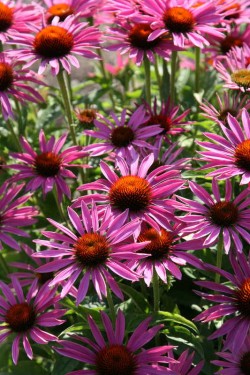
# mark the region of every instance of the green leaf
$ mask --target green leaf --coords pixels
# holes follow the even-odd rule
[[[57,357],[54,368],[51,375],[64,375],[72,371],[77,367],[78,363],[79,362],[70,358],[64,357],[57,355]]]
[[[150,307],[148,302],[146,298],[140,293],[133,288],[127,285],[123,284],[119,284],[120,289],[127,295],[130,297],[136,306],[140,311],[146,312],[150,310]]]
[[[159,311],[157,315],[155,315],[155,318],[156,322],[160,322],[167,321],[185,326],[189,328],[198,334],[199,332],[195,324],[191,321],[178,314],[174,313]]]

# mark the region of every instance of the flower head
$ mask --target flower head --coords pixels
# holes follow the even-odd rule
[[[88,26],[87,22],[77,23],[74,16],[68,16],[65,20],[61,22],[59,17],[54,17],[50,25],[44,24],[42,28],[30,24],[30,34],[21,34],[16,36],[11,43],[20,44],[27,48],[18,49],[12,52],[12,54],[23,60],[31,60],[25,64],[25,67],[31,66],[36,62],[42,60],[37,73],[42,74],[45,70],[47,65],[50,65],[52,74],[56,76],[59,72],[61,65],[70,75],[71,71],[71,65],[77,68],[80,66],[75,54],[88,58],[94,59],[98,58],[97,54],[90,50],[94,48],[98,48],[100,33],[95,27]]]
[[[2,0],[0,3],[0,39],[1,43],[4,43],[17,34],[28,32],[28,28],[27,23],[38,23],[40,19],[40,8],[38,4],[22,4],[22,1],[15,2],[11,0]]]
[[[189,114],[190,110],[186,110],[178,115],[180,108],[178,105],[176,106],[172,104],[169,97],[166,102],[161,104],[160,111],[157,107],[157,102],[155,98],[153,108],[151,108],[149,104],[145,103],[146,108],[148,113],[150,117],[145,125],[151,126],[153,124],[159,124],[162,130],[160,134],[166,137],[166,138],[172,135],[178,135],[186,131],[184,126],[191,124],[191,122],[183,119]]]
[[[229,25],[234,24],[238,25],[242,25],[244,23],[248,23],[250,14],[250,12],[248,0],[216,0],[216,5],[218,8],[218,10],[222,17],[223,17],[222,22]]]
[[[217,14],[215,6],[211,2],[207,2],[201,6],[195,7],[193,2],[186,0],[147,0],[142,2],[142,9],[147,15],[142,15],[141,19],[150,22],[152,27],[154,30],[149,36],[148,41],[153,41],[166,33],[171,35],[174,45],[183,48],[187,41],[193,45],[203,48],[206,45],[210,45],[204,35],[219,36],[223,35],[220,28],[213,26],[220,21],[221,17]]]
[[[132,162],[136,154],[139,153],[141,148],[148,150],[152,150],[153,148],[147,140],[161,132],[159,125],[152,125],[145,128],[144,123],[148,120],[148,116],[143,105],[138,108],[130,115],[127,121],[126,108],[122,111],[120,119],[113,113],[110,114],[112,121],[104,117],[99,120],[94,120],[94,124],[97,130],[86,130],[84,133],[92,137],[98,138],[105,141],[102,143],[94,143],[84,148],[84,151],[91,152],[91,156],[96,156],[105,154],[113,151],[117,155],[125,158],[128,162]]]
[[[240,351],[236,353],[231,351],[229,352],[222,352],[216,353],[221,359],[212,361],[213,364],[220,367],[222,369],[215,373],[218,374],[222,374],[221,370],[222,372],[223,370],[223,375],[248,375],[250,372],[250,337],[247,337],[245,342]]]
[[[65,150],[60,152],[65,143],[67,138],[67,133],[63,134],[56,142],[54,135],[47,142],[43,130],[40,130],[39,139],[40,152],[38,153],[34,151],[26,139],[22,136],[20,140],[24,153],[12,153],[11,156],[16,159],[22,161],[22,164],[11,164],[6,167],[11,168],[21,171],[11,177],[11,181],[17,181],[25,179],[30,179],[26,186],[26,191],[35,191],[41,186],[45,195],[52,190],[54,185],[56,186],[59,201],[61,201],[64,194],[70,199],[71,193],[68,185],[64,179],[67,178],[77,178],[68,168],[71,166],[88,167],[88,165],[70,164],[73,161],[85,156],[86,154],[80,146],[76,146],[70,147]]]
[[[64,315],[65,311],[54,307],[55,303],[59,301],[59,296],[55,297],[55,289],[51,290],[45,285],[39,289],[35,297],[33,299],[33,291],[31,287],[25,299],[20,282],[15,278],[13,278],[12,283],[15,293],[15,295],[7,284],[1,281],[0,284],[0,288],[5,298],[1,297],[0,302],[1,309],[0,313],[2,322],[5,324],[1,326],[0,342],[3,342],[9,335],[14,334],[15,336],[12,346],[12,354],[13,362],[17,365],[19,354],[19,348],[20,340],[22,339],[24,349],[29,359],[33,359],[33,353],[29,338],[29,337],[38,344],[46,344],[50,341],[56,341],[57,337],[40,329],[39,326],[46,327],[53,327],[61,324],[65,321],[59,319]],[[53,311],[46,311],[52,306]]]
[[[13,184],[10,187],[8,179],[0,188],[0,244],[2,248],[2,242],[14,249],[20,251],[20,244],[11,236],[15,235],[23,237],[29,237],[27,231],[21,230],[20,227],[32,225],[37,221],[33,217],[38,214],[38,210],[34,207],[24,205],[31,196],[28,194],[21,196],[17,197],[25,185],[23,184],[19,185]]]
[[[181,49],[173,45],[170,37],[166,33],[151,41],[148,40],[148,38],[153,31],[149,23],[142,22],[138,23],[132,22],[128,20],[116,20],[116,28],[111,28],[107,34],[108,41],[113,40],[119,42],[107,47],[108,50],[115,51],[120,51],[120,53],[129,53],[129,57],[135,60],[137,65],[141,65],[144,59],[146,58],[152,63],[156,62],[155,61],[154,53],[160,56],[166,60],[170,60],[171,51]]]
[[[42,85],[45,84],[39,79],[35,73],[20,66],[20,61],[17,60],[10,57],[8,53],[0,53],[0,97],[2,113],[5,120],[6,120],[10,117],[14,118],[14,113],[12,109],[10,98],[12,97],[23,104],[27,101],[35,102],[44,101],[43,97],[29,84],[34,83]]]
[[[38,244],[45,246],[49,249],[35,254],[32,256],[44,258],[51,257],[56,259],[38,268],[36,272],[57,272],[49,286],[56,285],[66,279],[68,279],[67,283],[63,286],[61,296],[64,297],[69,291],[71,287],[79,277],[81,278],[76,301],[78,305],[85,297],[88,291],[91,278],[99,298],[102,299],[102,295],[107,296],[107,283],[116,295],[122,299],[123,295],[116,282],[109,272],[109,270],[122,277],[128,280],[134,281],[138,280],[138,276],[121,262],[122,260],[146,256],[143,254],[134,253],[145,245],[134,243],[130,238],[139,225],[137,220],[123,226],[126,216],[126,212],[119,215],[116,219],[112,219],[107,211],[102,220],[94,204],[90,211],[82,201],[80,217],[70,206],[68,209],[69,218],[76,231],[76,233],[57,222],[51,219],[47,220],[64,234],[53,232],[44,231],[43,234],[53,241],[41,240],[36,240]]]
[[[238,120],[241,118],[243,108],[250,109],[250,103],[247,99],[247,96],[242,97],[240,92],[236,95],[232,95],[232,93],[224,92],[222,98],[216,93],[217,101],[219,105],[219,108],[215,108],[212,104],[205,100],[199,107],[204,111],[202,114],[203,116],[212,120],[218,124],[221,124],[227,126],[227,117],[229,113]]]
[[[91,365],[91,370],[87,370],[90,375],[104,374],[109,375],[117,374],[122,375],[140,375],[144,374],[151,375],[166,371],[171,375],[176,374],[163,365],[169,362],[174,362],[176,361],[164,355],[174,347],[168,346],[155,347],[148,349],[144,349],[143,346],[150,342],[157,333],[162,327],[161,325],[155,326],[149,329],[150,318],[143,321],[135,330],[126,343],[124,343],[125,329],[125,318],[122,312],[119,310],[116,321],[114,330],[108,315],[101,311],[102,321],[108,340],[105,340],[99,328],[90,315],[88,318],[88,322],[95,341],[76,335],[72,337],[78,342],[66,340],[59,340],[60,348],[56,347],[55,350],[60,354],[67,357],[72,358],[85,364]],[[84,375],[86,370],[79,371],[70,373],[73,374]]]
[[[90,17],[92,13],[90,12],[95,5],[93,0],[42,0],[47,8],[46,11],[46,20],[49,25],[55,17],[59,17],[61,23],[63,21],[70,15],[74,15],[78,18],[86,17]]]
[[[206,299],[217,304],[204,311],[195,318],[196,321],[208,322],[226,317],[233,314],[233,316],[225,321],[213,334],[209,336],[209,339],[215,339],[221,336],[226,336],[224,344],[223,351],[228,349],[235,353],[239,352],[243,346],[246,339],[249,334],[250,322],[250,267],[249,256],[247,259],[243,253],[237,253],[237,257],[232,251],[229,255],[230,262],[233,268],[234,273],[233,274],[213,266],[207,265],[208,270],[211,270],[219,274],[229,280],[231,285],[220,284],[216,282],[206,281],[200,281],[195,283],[198,285],[210,289],[217,294],[212,294],[197,291],[196,293]]]
[[[173,193],[182,187],[184,182],[179,175],[179,171],[175,170],[170,170],[165,166],[159,167],[148,173],[149,168],[151,167],[154,161],[154,155],[150,154],[141,161],[138,157],[128,164],[123,158],[117,157],[117,166],[121,174],[120,178],[105,162],[101,161],[100,165],[102,173],[107,179],[101,179],[91,183],[84,184],[77,189],[82,190],[87,190],[92,189],[104,191],[103,195],[95,193],[79,197],[73,204],[74,207],[79,207],[82,200],[91,205],[92,200],[101,204],[100,208],[105,206],[110,208],[113,216],[115,217],[121,213],[126,213],[126,220],[133,219],[139,219],[148,223],[158,230],[160,226],[167,229],[171,229],[170,220],[178,220],[173,216],[175,202],[170,199]],[[135,237],[139,235],[140,228],[138,227],[139,232],[135,232]]]
[[[250,92],[250,67],[249,62],[245,59],[244,51],[241,47],[240,52],[240,59],[236,49],[233,48],[226,56],[223,64],[219,61],[215,66],[219,73],[220,78],[225,82],[224,87],[234,90],[238,90],[242,92]]]
[[[185,252],[188,250],[196,250],[202,248],[202,242],[199,240],[181,242],[182,237],[180,225],[175,225],[172,231],[168,231],[162,228],[159,231],[145,224],[142,229],[138,237],[138,242],[151,241],[141,251],[149,256],[143,259],[134,260],[128,261],[128,266],[144,277],[144,280],[148,287],[152,281],[154,269],[164,283],[167,283],[167,271],[177,279],[181,279],[182,275],[179,266],[186,265],[186,261],[196,267],[200,268],[200,262],[192,255]]]
[[[208,176],[214,176],[220,179],[227,179],[237,175],[242,175],[241,184],[246,184],[250,182],[250,117],[245,107],[242,111],[242,120],[243,128],[236,119],[228,113],[227,123],[227,127],[223,125],[220,126],[223,133],[223,136],[211,133],[204,133],[205,136],[215,142],[196,142],[201,146],[208,151],[201,151],[202,160],[208,162],[204,168],[216,168],[216,170],[208,174]]]
[[[249,202],[250,204],[249,190],[245,189],[234,199],[232,199],[232,185],[230,180],[226,180],[225,199],[221,199],[219,188],[217,181],[213,179],[212,184],[213,198],[205,189],[194,182],[188,183],[193,194],[203,202],[201,203],[182,197],[178,197],[185,205],[181,208],[189,214],[182,219],[186,225],[183,229],[183,233],[193,233],[193,239],[203,238],[202,241],[205,248],[219,241],[219,236],[223,236],[223,242],[226,254],[230,250],[232,241],[237,251],[242,252],[243,246],[241,238],[245,239],[250,245],[250,238],[249,231],[250,227],[249,220],[250,215]]]

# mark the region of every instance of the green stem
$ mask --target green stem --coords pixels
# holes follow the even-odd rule
[[[159,283],[159,278],[157,273],[154,267],[153,276],[153,287],[154,305],[154,311],[156,314],[159,310],[160,302]]]
[[[67,219],[63,209],[62,206],[62,205],[59,201],[57,192],[55,186],[53,189],[53,193],[56,203],[58,210],[59,213],[62,220],[67,223]]]
[[[70,99],[65,80],[64,76],[64,72],[63,69],[60,69],[59,73],[57,76],[58,82],[61,92],[64,104],[66,116],[68,121],[68,124],[72,140],[73,140],[74,145],[77,145],[76,135],[75,134],[75,130],[73,124],[72,109]]]
[[[0,254],[0,266],[6,275],[6,276],[10,273],[9,268],[1,252]]]
[[[162,87],[162,91],[163,99],[166,100],[167,100],[170,94],[170,77],[167,66],[166,60],[163,59],[163,72]]]
[[[103,76],[105,80],[107,85],[109,84],[109,77],[108,77],[106,69],[105,69],[103,57],[100,48],[97,52],[100,58],[99,62],[100,66],[100,69]],[[109,91],[108,94],[110,99],[112,103],[113,108],[115,108],[115,102],[113,97],[112,92]]]
[[[175,78],[176,74],[177,56],[177,51],[172,51],[171,66],[171,70],[170,87],[170,94],[171,102],[174,103],[175,99]]]
[[[200,63],[201,51],[199,47],[196,47],[195,50],[195,91],[197,94],[200,90]]]
[[[114,326],[116,320],[116,316],[113,300],[112,295],[110,289],[110,288],[107,284],[107,300],[110,312],[111,319]]]
[[[11,134],[13,142],[20,153],[21,151],[22,153],[22,149],[19,139],[14,130],[13,125],[10,121],[11,120],[7,120],[6,122],[9,130]]]
[[[146,100],[151,107],[151,84],[150,67],[150,61],[145,56],[144,60],[145,78],[145,86]]]
[[[217,246],[217,255],[216,264],[217,268],[221,269],[222,265],[223,251],[223,234],[221,233],[219,237],[219,240]],[[217,274],[216,272],[215,278],[215,282],[218,283],[220,282],[220,274]]]
[[[158,85],[160,96],[161,102],[163,102],[163,97],[162,86],[162,82],[161,77],[159,72],[158,61],[157,57],[155,57],[155,65],[154,63],[156,77]]]

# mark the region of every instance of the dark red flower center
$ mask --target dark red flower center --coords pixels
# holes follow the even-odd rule
[[[133,212],[137,212],[145,209],[149,206],[152,196],[152,191],[150,186],[148,182],[143,178],[136,176],[123,176],[116,181],[112,186],[109,193],[110,204],[116,208],[123,211],[127,208]]]
[[[107,260],[109,256],[110,248],[109,244],[106,238],[100,234],[94,233],[86,233],[79,238],[73,246],[75,251],[75,257],[80,263],[83,267],[95,267],[102,264]]]
[[[231,35],[228,35],[221,41],[220,46],[221,52],[224,54],[228,53],[232,48],[238,46],[238,47],[242,47],[243,45],[243,40],[239,37],[241,36],[236,37]]]
[[[225,201],[221,202],[218,202],[212,205],[210,208],[209,216],[212,222],[213,223],[219,226],[226,227],[228,227],[236,223],[238,218],[238,210],[236,206],[231,202]]]
[[[34,166],[36,172],[43,177],[52,177],[58,174],[61,164],[61,160],[60,156],[52,152],[44,152],[43,154],[37,155],[35,159]]]
[[[245,140],[236,147],[234,155],[235,160],[235,164],[240,168],[244,170],[249,172],[250,170],[250,140]]]
[[[68,16],[74,14],[74,10],[69,6],[69,4],[64,3],[60,3],[52,6],[47,10],[48,16],[49,16],[47,22],[50,23],[51,23],[54,17],[57,16],[60,18],[60,21],[64,21]]]
[[[0,3],[0,32],[5,32],[9,29],[12,24],[13,20],[13,9],[9,7],[1,2]]]
[[[130,127],[124,126],[120,126],[112,130],[111,137],[111,141],[114,146],[119,147],[126,147],[134,140],[135,136],[134,132]]]
[[[111,345],[105,347],[98,352],[96,356],[96,371],[97,375],[135,375],[137,367],[136,359],[133,353],[131,353],[127,347],[122,345]]]
[[[229,20],[231,19],[235,19],[239,18],[240,13],[241,9],[241,7],[239,3],[236,3],[231,5],[226,8],[226,11],[230,11],[231,13],[226,16],[225,15],[225,19]],[[226,0],[222,0],[221,3],[224,4],[224,1]]]
[[[38,280],[40,285],[42,285],[46,283],[48,281],[53,279],[54,275],[54,273],[53,272],[50,272],[46,273],[37,273],[35,274]]]
[[[149,36],[153,31],[150,26],[150,25],[141,23],[143,24],[137,24],[133,26],[129,33],[128,38],[131,45],[137,48],[145,50],[152,49],[157,46],[160,40],[160,38],[156,38],[156,39],[152,41],[148,41]]]
[[[96,111],[93,109],[88,109],[90,108],[86,109],[85,109],[75,113],[79,121],[83,124],[92,124],[93,122],[96,118]]]
[[[231,80],[239,86],[245,88],[245,89],[249,89],[250,87],[250,70],[248,69],[241,69],[234,71],[231,75]]]
[[[171,128],[173,124],[171,118],[166,115],[162,114],[154,114],[156,115],[152,115],[150,119],[147,121],[147,125],[152,126],[150,125],[155,125],[159,124],[163,130],[162,132],[165,133],[167,133]]]
[[[6,323],[8,324],[12,331],[17,332],[23,332],[29,330],[34,325],[36,318],[36,314],[32,306],[25,302],[21,303],[18,303],[10,307],[10,308],[7,312],[5,318]]]
[[[224,109],[220,112],[220,113],[218,117],[219,120],[225,122],[226,124],[227,120],[227,115],[230,114],[235,117],[236,117],[238,113],[237,112],[235,109],[226,108]]]
[[[164,229],[162,229],[158,232],[157,230],[153,228],[148,228],[150,229],[143,230],[140,234],[138,238],[138,242],[151,241],[151,243],[146,246],[142,251],[143,252],[152,255],[148,258],[155,259],[159,259],[166,258],[170,252],[174,237],[172,233],[169,232]]]
[[[33,44],[35,50],[37,54],[44,58],[59,58],[69,54],[72,49],[74,45],[74,39],[72,34],[65,29],[59,26],[55,26],[51,25],[44,28],[36,34]]]
[[[163,19],[164,22],[166,27],[170,32],[175,33],[184,33],[191,32],[193,29],[195,24],[195,20],[193,15],[191,11],[182,7],[173,7],[168,9],[164,12]]]
[[[4,62],[0,62],[0,91],[4,91],[10,88],[12,85],[14,79],[14,75],[12,67],[7,63]]]
[[[249,351],[245,353],[244,353],[241,358],[240,360],[239,367],[242,372],[242,374],[247,375],[249,375],[250,373],[250,351]]]
[[[240,288],[235,292],[236,296],[236,304],[238,309],[241,314],[249,318],[250,316],[250,278],[247,278],[242,284]]]

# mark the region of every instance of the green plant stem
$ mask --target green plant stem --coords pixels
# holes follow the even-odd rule
[[[169,98],[170,92],[170,75],[168,71],[167,64],[166,60],[163,59],[163,71],[162,88],[162,92],[163,100],[167,100]]]
[[[199,47],[196,47],[195,50],[195,91],[197,94],[200,90],[200,65],[201,51]]]
[[[53,191],[54,199],[55,199],[58,210],[59,213],[62,220],[67,223],[67,219],[65,215],[64,211],[62,207],[62,205],[59,201],[57,192],[55,187],[54,185]]]
[[[171,70],[170,87],[170,94],[171,102],[174,103],[175,99],[175,78],[176,74],[177,56],[177,51],[172,51],[171,66]]]
[[[217,254],[216,265],[220,270],[222,266],[223,250],[223,234],[221,233],[219,237],[219,240],[217,246]],[[220,282],[220,274],[217,274],[216,272],[215,278],[215,282],[218,283]]]
[[[106,69],[105,69],[103,57],[100,49],[98,50],[97,51],[97,52],[100,58],[99,62],[100,66],[100,70],[104,79],[105,79],[107,85],[109,84],[109,80]],[[115,102],[111,91],[109,91],[108,94],[112,104],[113,108],[115,108]]]
[[[65,113],[68,121],[68,124],[72,140],[73,140],[74,145],[77,145],[77,142],[74,128],[73,124],[72,109],[69,94],[66,84],[64,76],[64,72],[63,69],[60,69],[59,73],[57,76],[58,82],[63,100],[65,109]]]
[[[13,125],[10,121],[11,120],[7,120],[6,122],[9,130],[10,131],[13,142],[16,146],[16,147],[20,153],[21,151],[22,153],[22,148],[18,137],[14,130]]]
[[[161,76],[159,71],[158,62],[157,55],[155,58],[155,65],[154,63],[156,77],[158,85],[159,91],[161,102],[163,102],[163,98],[162,85],[162,81]]]
[[[157,273],[154,267],[153,276],[153,287],[154,305],[154,312],[157,313],[159,311],[160,303],[159,283],[159,278]]]
[[[151,84],[150,67],[150,62],[145,56],[144,60],[145,78],[145,88],[146,100],[151,107]]]
[[[1,252],[0,254],[0,266],[4,272],[6,276],[10,273],[9,268],[6,261],[5,260]]]
[[[106,284],[107,288],[107,300],[110,311],[110,314],[113,325],[114,325],[116,320],[116,316],[113,300],[112,295],[110,289],[111,288],[107,285]]]

